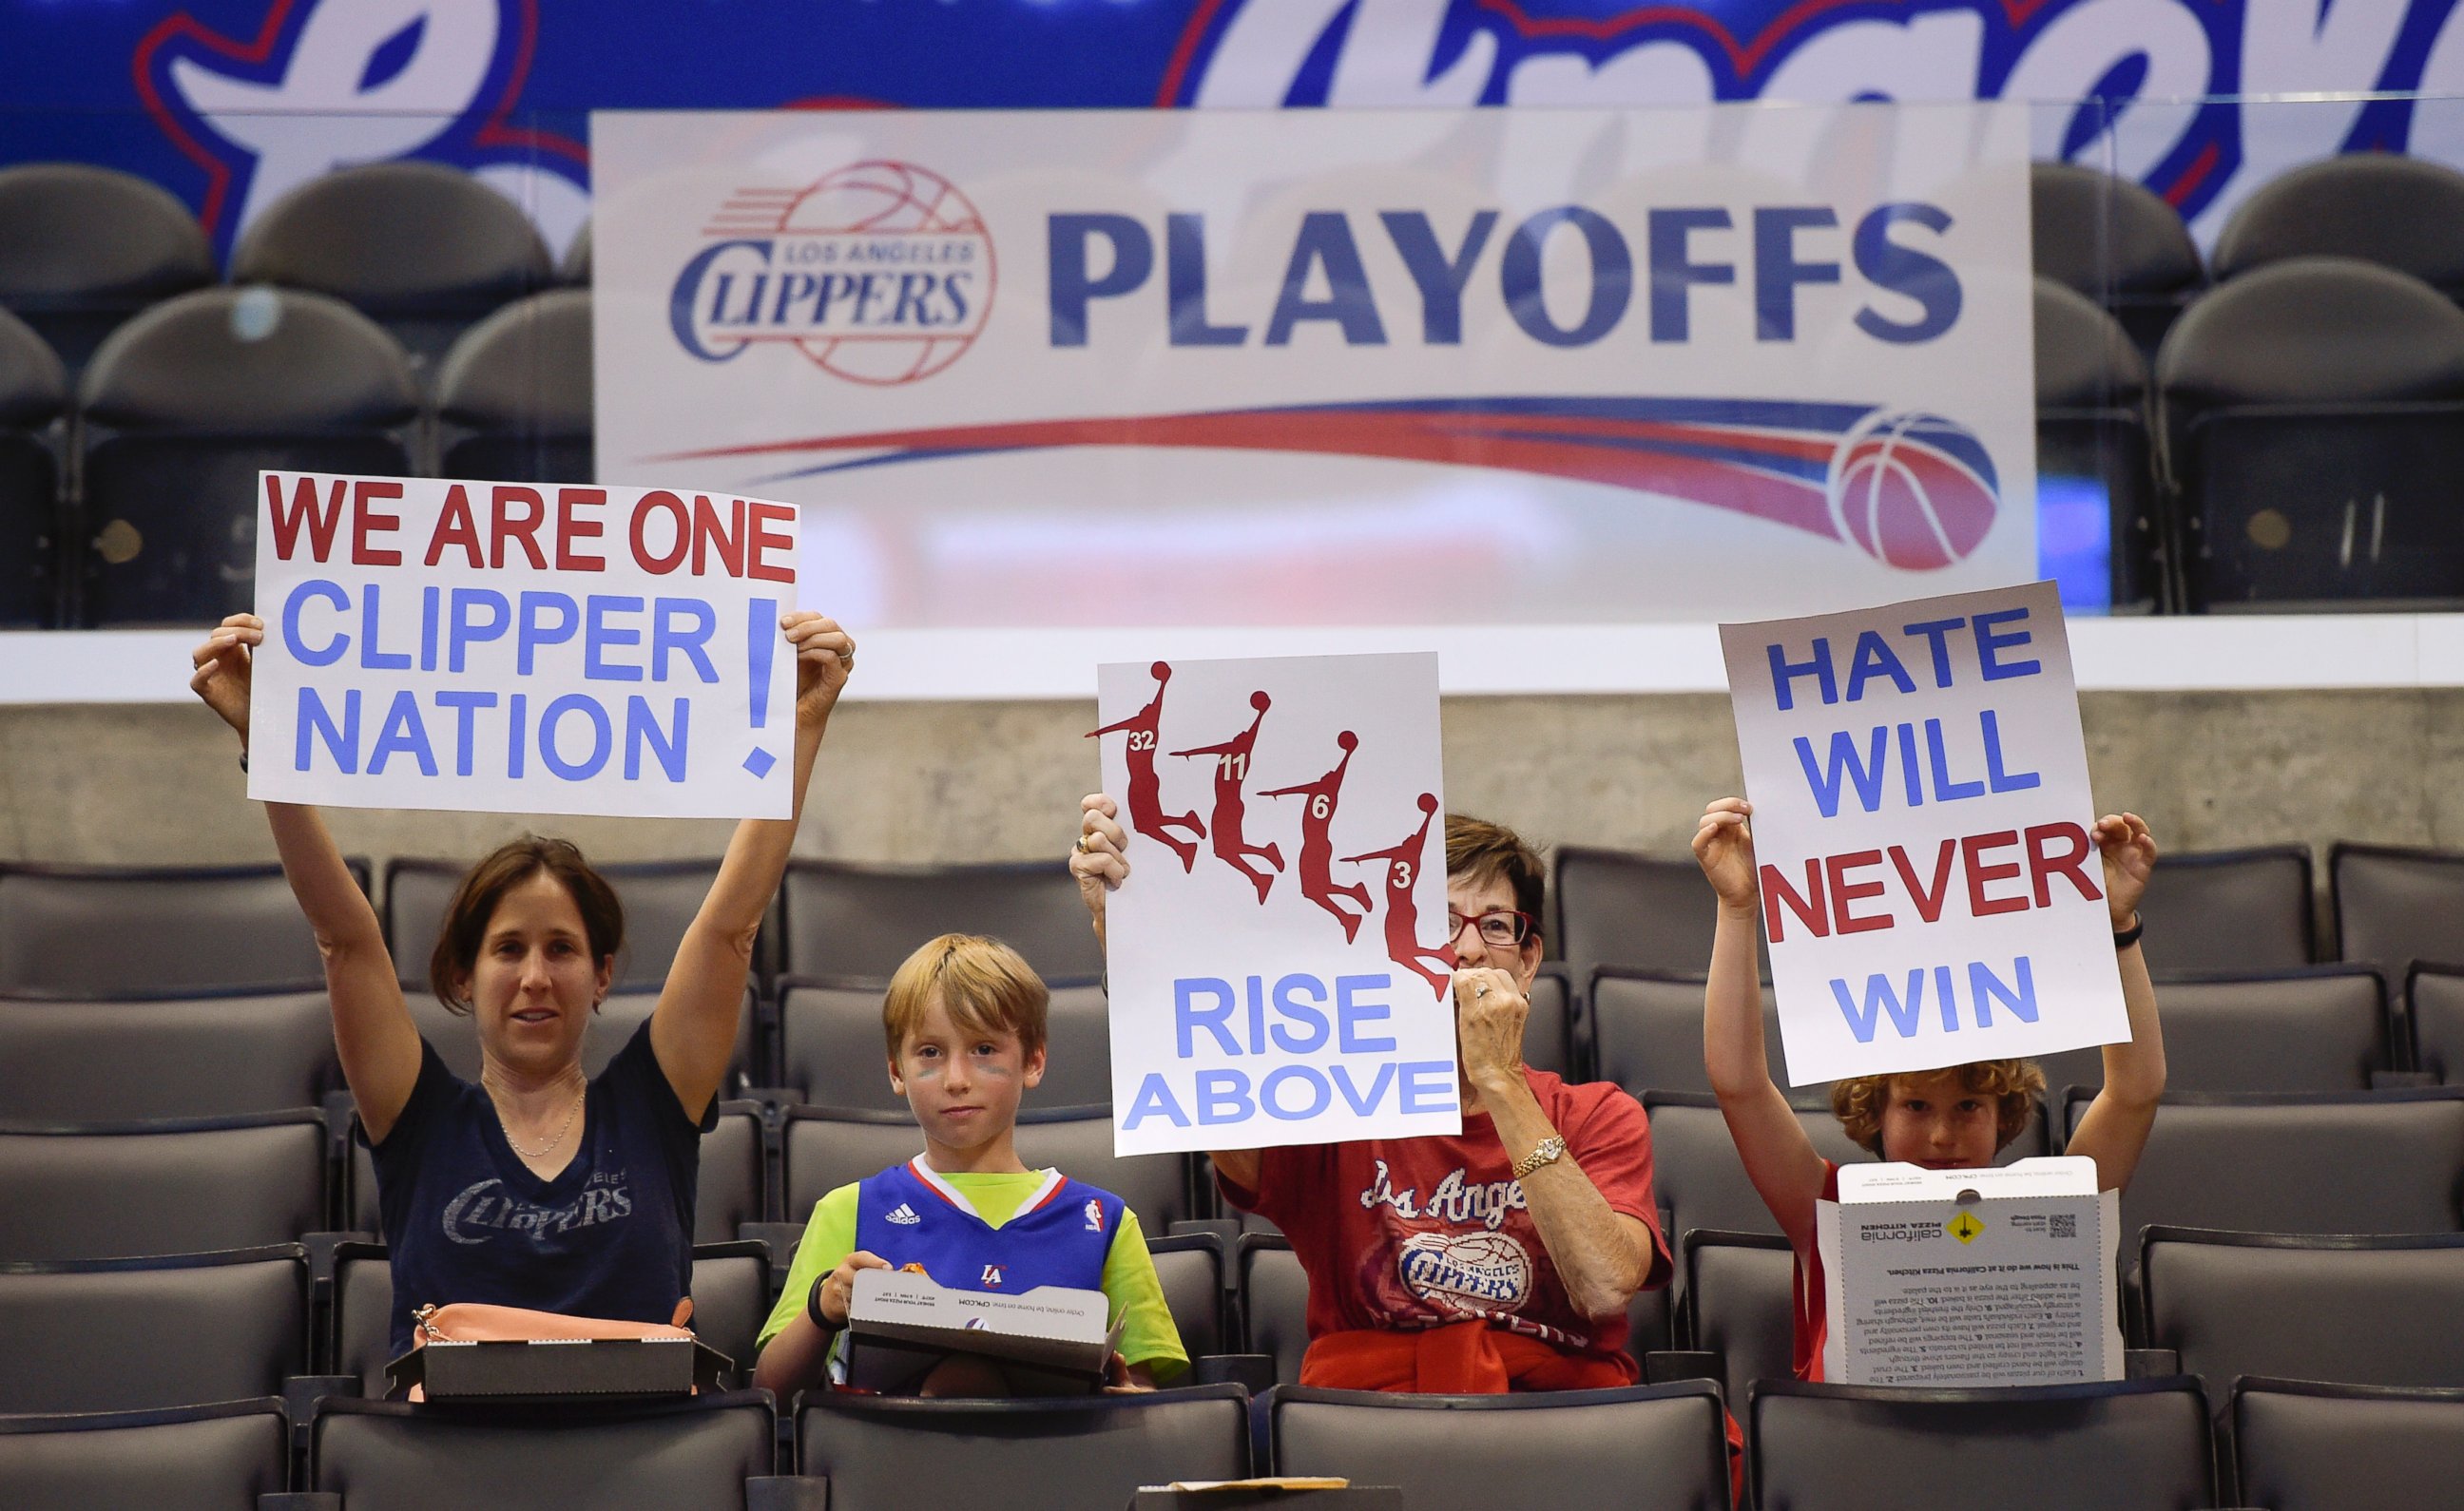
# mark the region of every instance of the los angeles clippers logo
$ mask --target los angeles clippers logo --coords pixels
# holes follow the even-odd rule
[[[534,213],[552,247],[566,241],[587,214],[585,148],[570,138],[517,127],[510,120],[525,81],[538,33],[537,0],[272,0],[254,38],[222,34],[185,11],[168,16],[140,42],[133,58],[137,90],[156,121],[208,176],[199,217],[224,250],[254,216],[291,188],[342,165],[413,156],[463,166]]]
[[[704,229],[710,243],[680,271],[670,298],[671,330],[687,352],[707,362],[731,361],[758,343],[787,343],[837,377],[870,385],[897,385],[933,376],[964,356],[989,317],[997,277],[992,239],[976,208],[952,183],[929,169],[905,162],[862,162],[838,170],[804,187],[747,187],[718,207]]]

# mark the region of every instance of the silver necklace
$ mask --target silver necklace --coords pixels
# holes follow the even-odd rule
[[[508,1144],[517,1155],[526,1160],[542,1159],[563,1142],[586,1098],[587,1086],[586,1082],[574,1101],[564,1123],[554,1136],[536,1151],[527,1150],[516,1140],[500,1110],[498,1114],[500,1128]]]

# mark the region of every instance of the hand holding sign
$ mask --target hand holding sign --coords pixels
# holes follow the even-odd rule
[[[240,735],[244,753],[249,738],[253,648],[264,641],[263,621],[253,614],[238,614],[227,617],[191,656],[195,670],[189,687]]]
[[[1530,1004],[1511,974],[1503,970],[1486,966],[1461,970],[1453,978],[1458,1044],[1463,1078],[1476,1089],[1485,1089],[1520,1078],[1524,1066],[1523,1046]]]
[[[2146,823],[2136,813],[2126,813],[2101,818],[2093,832],[2102,859],[2107,904],[2114,930],[2119,934],[2130,927],[2158,858],[2158,849]]]

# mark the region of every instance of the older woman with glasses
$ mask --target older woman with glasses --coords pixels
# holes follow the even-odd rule
[[[1637,1290],[1664,1283],[1672,1268],[1653,1200],[1650,1133],[1640,1106],[1614,1084],[1571,1084],[1522,1061],[1529,991],[1543,954],[1538,924],[1545,886],[1541,859],[1507,828],[1452,815],[1444,822],[1463,1130],[1460,1134],[1211,1153],[1220,1190],[1232,1204],[1276,1222],[1288,1237],[1309,1281],[1305,1386],[1447,1393],[1609,1387],[1634,1383],[1639,1370],[1626,1349],[1628,1305]],[[1107,895],[1129,879],[1114,799],[1087,798],[1072,866],[1101,939]]]

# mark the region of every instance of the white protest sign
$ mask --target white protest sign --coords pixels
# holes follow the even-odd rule
[[[1108,956],[1117,1153],[1126,1154],[1264,1147],[1460,1131],[1446,899],[1436,655],[1405,654],[1104,665],[1099,670],[1103,786],[1119,800],[1133,876],[1108,903]]]
[[[2069,653],[2055,584],[2039,583],[1820,617],[1721,627],[1757,853],[1761,900],[1789,1079],[1793,1085],[2124,1041],[2129,1035],[2114,952]]]
[[[262,472],[257,525],[256,602],[267,635],[254,659],[249,796],[258,799],[347,806],[669,817],[787,817],[792,806],[795,670],[779,621],[796,602],[797,507],[716,493]]]

